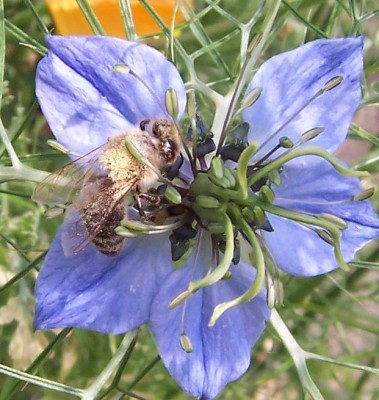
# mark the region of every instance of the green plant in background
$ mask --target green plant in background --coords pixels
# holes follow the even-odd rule
[[[117,236],[108,232],[119,244],[127,236],[126,244],[113,255],[101,254],[99,230],[92,230],[91,240],[80,238],[90,233],[86,204],[100,198],[86,195],[83,186],[95,190],[117,170],[107,158],[113,142],[82,160],[81,167],[103,168],[100,177],[77,175],[80,163],[46,179],[46,170],[54,170],[66,158],[46,148],[47,129],[33,97],[35,54],[46,54],[44,39],[48,17],[42,5],[27,1],[4,4],[2,55],[5,60],[2,111],[2,206],[1,257],[5,279],[1,288],[3,336],[0,398],[28,398],[39,393],[48,398],[186,398],[163,366],[163,362],[182,389],[200,398],[214,398],[228,383],[243,374],[250,362],[250,350],[262,332],[265,319],[271,322],[253,352],[251,365],[244,377],[224,389],[219,398],[299,397],[328,398],[338,390],[341,398],[375,398],[377,346],[375,274],[377,250],[374,242],[352,261],[353,253],[378,234],[378,223],[367,198],[371,196],[374,182],[368,173],[377,170],[375,125],[351,125],[350,135],[355,144],[371,143],[349,169],[325,150],[335,151],[346,135],[346,131],[360,99],[360,82],[364,87],[360,113],[375,109],[377,98],[373,76],[377,70],[375,38],[369,33],[376,16],[375,2],[265,2],[247,7],[241,2],[200,2],[193,7],[177,3],[186,19],[175,36],[146,0],[141,2],[161,26],[162,34],[138,39],[160,49],[183,75],[188,95],[187,107],[183,84],[174,66],[148,47],[106,38],[48,38],[50,51],[37,71],[37,93],[40,105],[60,146],[73,159],[94,149],[116,133],[135,130],[156,146],[166,158],[176,147],[157,133],[163,119],[183,137],[184,152],[162,177],[144,148],[123,136],[122,150],[114,159],[124,156],[165,185],[153,193],[159,204],[147,196],[133,204],[141,213],[116,218]],[[47,203],[66,203],[77,190],[82,203],[74,199],[75,212],[70,214],[49,251],[37,282],[36,328],[68,327],[57,334],[48,331],[32,334],[34,279],[60,221],[47,222],[43,208],[29,200],[34,186],[30,181],[41,182],[34,197]],[[126,31],[130,37],[136,39],[129,2],[120,2]],[[97,34],[101,28],[87,1],[77,1]],[[161,362],[145,326],[141,328],[138,342],[133,329],[149,321],[162,358]],[[129,331],[124,338],[68,329],[73,326],[114,334]],[[362,34],[366,34],[365,77],[361,82]],[[264,62],[269,57],[317,38],[325,38]],[[142,182],[138,176],[122,195],[133,191]],[[176,160],[176,152],[172,159],[156,167],[169,166]],[[346,35],[357,39],[324,40]],[[291,279],[277,268],[300,277]],[[358,329],[368,337],[359,341]],[[363,177],[364,190],[355,176]],[[105,220],[115,217],[115,207]],[[80,232],[78,222],[88,224]],[[112,177],[113,185],[124,182]],[[146,119],[161,121],[157,126]],[[329,275],[316,276],[340,268]],[[26,64],[19,65],[22,54]]]

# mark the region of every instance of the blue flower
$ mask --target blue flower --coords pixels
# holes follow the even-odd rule
[[[275,56],[268,60],[257,73],[249,86],[248,91],[255,87],[263,87],[262,94],[254,106],[244,111],[244,120],[250,124],[249,139],[262,143],[271,138],[260,150],[261,155],[277,144],[279,137],[288,137],[294,142],[300,139],[302,134],[315,127],[322,127],[326,130],[310,142],[332,153],[341,145],[345,138],[354,113],[359,105],[361,97],[361,88],[360,84],[363,68],[363,37],[328,40],[318,40],[306,44],[292,51]],[[352,198],[363,190],[358,178],[346,177],[339,174],[323,157],[307,156],[294,159],[283,166],[280,186],[272,186],[276,196],[275,204],[282,207],[316,214],[329,213],[346,220],[347,228],[342,231],[341,248],[345,261],[351,261],[356,251],[369,241],[378,237],[379,221],[369,201],[352,201]],[[265,242],[279,268],[291,274],[301,276],[313,276],[329,272],[338,267],[332,248],[329,244],[321,240],[316,232],[288,219],[270,215],[269,219],[274,232],[262,232]],[[336,76],[343,77],[342,82],[338,86],[318,97],[301,111],[302,107],[329,81]],[[270,136],[279,130],[276,136]]]
[[[164,364],[181,387],[192,395],[204,399],[212,399],[230,382],[239,378],[249,367],[251,350],[263,332],[270,313],[262,283],[264,272],[263,254],[258,245],[265,246],[277,267],[293,275],[312,276],[332,271],[341,264],[340,256],[349,262],[358,248],[379,235],[379,223],[368,201],[353,201],[362,190],[359,179],[340,175],[327,157],[307,154],[307,143],[298,143],[307,131],[322,127],[325,131],[312,140],[312,144],[333,152],[345,138],[349,124],[360,101],[360,80],[362,72],[362,38],[314,41],[292,51],[272,58],[262,65],[247,90],[263,87],[261,97],[242,114],[249,127],[249,142],[256,140],[261,145],[248,161],[251,165],[237,174],[221,162],[219,171],[214,164],[207,172],[204,158],[199,164],[203,170],[195,176],[185,173],[192,181],[182,193],[185,203],[186,228],[195,228],[192,253],[179,269],[173,269],[171,238],[186,243],[176,231],[127,239],[121,251],[115,256],[104,255],[91,243],[76,254],[65,255],[65,229],[81,218],[77,212],[71,213],[54,239],[37,280],[35,329],[46,329],[74,326],[114,334],[124,333],[149,322]],[[107,37],[67,37],[49,36],[47,40],[50,49],[37,68],[36,91],[41,107],[57,140],[74,153],[84,154],[105,143],[110,137],[138,125],[144,119],[169,118],[164,106],[166,90],[173,88],[177,94],[180,119],[186,107],[185,87],[176,68],[157,51],[145,45]],[[233,241],[246,238],[255,251],[250,262],[239,260]],[[281,148],[276,145],[283,136],[294,143],[294,150]],[[342,82],[329,90],[322,90],[327,83],[339,76],[343,77]],[[237,305],[214,315],[221,305],[233,303],[240,298]],[[244,180],[259,187],[240,189]],[[232,223],[242,234],[234,239]],[[301,157],[292,156],[296,151],[305,151]],[[224,229],[226,237],[225,250],[222,245]],[[261,173],[264,182],[254,180]],[[281,163],[287,153],[290,158]]]

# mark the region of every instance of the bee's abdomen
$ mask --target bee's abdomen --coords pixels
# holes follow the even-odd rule
[[[125,209],[123,203],[117,204],[112,212],[108,213],[110,205],[112,201],[112,193],[109,194],[102,197],[101,201],[90,204],[83,208],[83,222],[92,242],[101,253],[111,256],[118,254],[122,247],[124,239],[115,233],[115,229],[119,226],[121,221],[125,215]]]
[[[102,227],[97,235],[93,238],[92,243],[96,246],[97,250],[106,255],[110,256],[117,255],[121,249],[123,244],[124,238],[116,234],[114,230],[117,228],[124,217],[124,208],[121,204],[111,215],[108,220],[106,224]]]

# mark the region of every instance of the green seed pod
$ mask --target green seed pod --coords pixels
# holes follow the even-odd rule
[[[276,185],[277,186],[279,186],[281,182],[281,179],[279,171],[276,169],[269,172],[268,177],[269,181]]]
[[[253,208],[253,212],[254,216],[255,225],[259,227],[260,226],[261,226],[263,222],[264,222],[266,217],[264,212],[262,209],[262,208],[256,206],[256,207]]]
[[[216,198],[210,196],[202,195],[198,195],[195,200],[196,204],[203,208],[209,209],[208,208],[212,209],[219,208],[221,204]]]
[[[166,189],[165,194],[165,198],[172,204],[178,205],[181,204],[182,200],[181,195],[174,187],[170,186],[169,185]]]
[[[225,224],[224,224],[221,222],[209,222],[207,226],[208,231],[212,234],[224,234],[225,232]]]
[[[222,188],[226,189],[230,187],[230,183],[228,179],[224,176],[222,178],[218,178],[212,174],[208,174],[208,177],[211,182],[216,185]]]
[[[269,186],[265,185],[264,185],[260,188],[259,193],[259,195],[260,199],[271,204],[275,199],[275,195],[271,188]]]
[[[237,181],[235,176],[233,172],[229,168],[225,168],[224,177],[229,181],[229,185],[228,188],[235,188]]]
[[[215,177],[219,179],[223,178],[225,169],[224,164],[220,157],[214,157],[211,162],[211,165],[210,170]]]

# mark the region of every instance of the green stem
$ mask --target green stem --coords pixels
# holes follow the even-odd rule
[[[96,379],[94,383],[86,390],[84,392],[82,396],[82,400],[94,400],[106,383],[113,373],[115,372],[123,358],[126,352],[133,341],[137,333],[136,329],[125,334],[120,346],[104,370],[100,374]]]
[[[234,111],[242,92],[246,85],[250,80],[253,69],[269,36],[270,32],[278,11],[281,4],[281,0],[272,0],[262,25],[262,29],[263,33],[257,35],[255,45],[251,51],[250,56],[246,61],[243,66],[238,77],[236,84],[233,88],[230,96],[225,96],[225,100],[229,100],[227,111],[223,120],[223,127],[219,136],[215,131],[214,134],[219,137],[219,140],[216,155],[219,154],[226,138],[229,128],[234,116]]]
[[[82,397],[84,390],[75,388],[62,384],[32,375],[9,367],[2,364],[0,364],[0,373],[14,378],[26,382],[28,382],[35,385],[67,394],[73,395],[78,397]]]
[[[308,354],[300,347],[278,313],[274,308],[271,313],[271,324],[277,333],[280,337],[284,345],[287,349],[293,360],[296,368],[298,372],[300,380],[305,390],[311,395],[314,400],[324,400],[323,396],[316,385],[312,379],[310,375],[307,367],[306,362],[308,358]]]
[[[93,10],[88,0],[76,0],[77,3],[87,21],[96,35],[105,35],[105,33],[101,25],[99,20]]]
[[[4,76],[5,64],[6,43],[5,32],[5,23],[4,8],[4,4],[3,0],[0,0],[0,111],[1,109],[1,104],[3,93]]]
[[[126,36],[128,40],[135,41],[139,38],[138,37],[135,30],[133,18],[129,0],[119,0],[119,5],[120,9]]]

